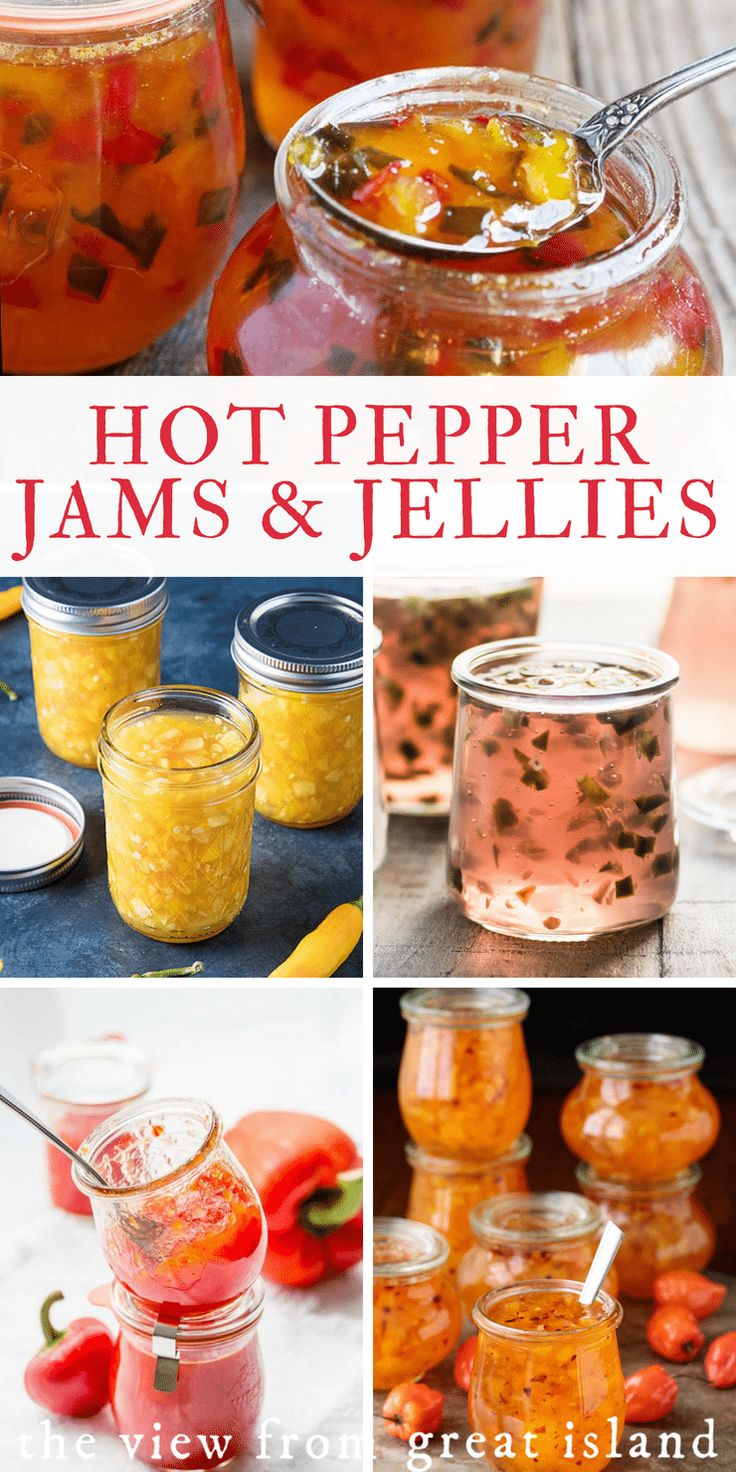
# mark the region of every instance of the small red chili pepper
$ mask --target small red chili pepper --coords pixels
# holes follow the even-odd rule
[[[120,61],[112,65],[108,73],[103,105],[103,109],[106,120],[124,124],[129,120],[137,95],[138,81],[135,63],[128,61]]]
[[[730,1331],[714,1339],[707,1350],[704,1363],[707,1378],[715,1388],[731,1388],[736,1386],[736,1332]]]
[[[673,1270],[656,1277],[653,1286],[653,1298],[658,1305],[679,1304],[689,1309],[698,1320],[705,1319],[719,1310],[727,1293],[726,1285],[713,1282],[702,1274],[688,1270]]]
[[[651,1365],[636,1372],[625,1379],[625,1403],[626,1409],[625,1420],[627,1424],[647,1424],[661,1420],[673,1409],[678,1395],[678,1387],[676,1381],[659,1365]]]
[[[646,1335],[650,1346],[655,1353],[675,1363],[688,1363],[695,1359],[704,1344],[704,1336],[692,1311],[678,1304],[667,1304],[656,1308],[647,1325]]]
[[[370,179],[356,189],[352,195],[353,201],[359,204],[366,204],[380,194],[385,184],[399,173],[403,163],[399,160],[393,160]]]
[[[478,1341],[478,1335],[474,1335],[463,1341],[456,1354],[453,1369],[454,1380],[457,1386],[467,1392],[469,1388],[475,1353]]]
[[[442,1392],[433,1389],[423,1383],[403,1382],[390,1392],[382,1408],[383,1423],[385,1430],[392,1436],[406,1442],[416,1433],[433,1434],[441,1427],[445,1397]]]
[[[50,1321],[50,1310],[55,1303],[64,1300],[61,1291],[48,1296],[41,1307],[40,1315],[45,1344],[27,1366],[24,1378],[25,1389],[31,1399],[54,1414],[75,1417],[92,1416],[101,1410],[109,1399],[109,1373],[114,1344],[112,1335],[100,1320],[93,1318],[74,1319],[65,1330],[55,1330]]]
[[[120,167],[127,166],[140,165],[154,161],[160,154],[164,142],[163,138],[146,131],[129,122],[121,133],[113,138],[106,139],[102,146],[102,155],[105,161]]]

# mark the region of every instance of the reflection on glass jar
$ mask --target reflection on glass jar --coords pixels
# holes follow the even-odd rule
[[[232,57],[224,0],[135,0],[121,8],[107,0],[64,0],[55,6],[12,0],[0,11],[0,251],[4,369],[15,373],[73,373],[118,363],[145,347],[181,318],[215,274],[230,237],[245,154],[242,105]]]
[[[277,205],[260,218],[233,253],[218,283],[210,315],[208,353],[211,373],[260,375],[542,374],[694,375],[720,373],[723,362],[719,331],[703,282],[678,246],[685,219],[684,193],[676,165],[652,134],[639,132],[618,148],[607,164],[608,200],[589,221],[535,250],[521,249],[490,258],[429,259],[416,253],[416,238],[380,244],[359,214],[347,224],[313,194],[289,138],[282,145],[276,163]],[[318,134],[330,157],[325,175],[348,208],[360,188],[381,189],[381,170],[401,162],[398,119],[432,115],[470,118],[500,110],[515,111],[573,130],[598,107],[596,100],[563,85],[506,71],[487,76],[474,70],[447,68],[385,77],[354,87],[314,109],[300,124],[301,133]],[[392,222],[401,231],[403,215],[394,213]],[[484,193],[476,192],[476,211],[483,206]]]
[[[382,637],[380,629],[374,625],[373,630],[374,648],[374,719],[373,742],[373,866],[374,872],[382,866],[386,858],[388,830],[388,817],[382,791],[378,740],[376,679],[375,668],[375,659],[381,647]]]
[[[456,1268],[461,1256],[474,1240],[469,1217],[472,1209],[492,1197],[523,1192],[527,1189],[526,1164],[531,1153],[532,1141],[523,1133],[505,1155],[485,1161],[470,1161],[432,1155],[410,1142],[405,1147],[407,1159],[412,1169],[412,1175],[407,1213],[408,1217],[431,1225],[445,1237],[450,1247],[450,1266]]]
[[[584,1194],[596,1204],[604,1220],[613,1220],[624,1231],[624,1239],[616,1260],[621,1294],[634,1299],[651,1299],[654,1280],[659,1274],[677,1269],[703,1270],[712,1259],[716,1244],[715,1228],[710,1217],[694,1194],[701,1177],[700,1167],[693,1166],[669,1180],[648,1184],[631,1184],[602,1177],[588,1164],[582,1163],[576,1169],[578,1183]]]
[[[680,670],[675,737],[678,745],[690,751],[725,756],[736,755],[736,684],[731,633],[736,619],[736,577],[680,577],[674,581],[669,605],[659,640],[661,646],[678,660]]]
[[[527,1124],[531,1106],[531,1074],[521,1025],[530,1005],[526,994],[515,989],[449,988],[408,992],[401,999],[401,1012],[408,1024],[399,1073],[398,1092],[402,1117],[410,1137],[428,1152],[479,1161],[506,1153]]]
[[[389,1389],[402,1382],[420,1378],[449,1354],[458,1339],[462,1318],[460,1305],[448,1265],[448,1244],[440,1234],[427,1225],[398,1218],[377,1217],[374,1221],[373,1307],[373,1372],[375,1389]]]

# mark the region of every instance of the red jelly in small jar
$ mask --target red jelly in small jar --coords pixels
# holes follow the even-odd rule
[[[74,1182],[89,1194],[102,1249],[113,1274],[132,1294],[151,1304],[165,1304],[200,1312],[234,1301],[253,1285],[260,1272],[266,1252],[266,1225],[260,1201],[247,1175],[222,1138],[222,1121],[209,1105],[190,1099],[166,1099],[125,1111],[98,1129],[85,1143],[82,1152],[109,1185],[101,1186],[74,1165]]]

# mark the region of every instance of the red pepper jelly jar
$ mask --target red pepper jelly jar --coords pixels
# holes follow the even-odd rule
[[[112,1291],[112,1305],[120,1330],[111,1368],[110,1397],[114,1421],[119,1435],[140,1439],[134,1456],[155,1467],[202,1469],[220,1467],[244,1454],[251,1443],[263,1403],[264,1375],[257,1330],[263,1311],[263,1286],[258,1280],[247,1292],[228,1305],[208,1313],[182,1317],[176,1325],[162,1325],[155,1312],[116,1282]]]
[[[132,1293],[146,1303],[202,1312],[233,1301],[253,1285],[263,1265],[267,1241],[265,1220],[259,1198],[246,1173],[223,1140],[222,1121],[210,1105],[196,1100],[169,1098],[124,1110],[96,1129],[80,1150],[109,1185],[102,1186],[74,1163],[73,1180],[90,1198],[103,1253],[116,1278]]]
[[[119,1039],[101,1039],[78,1044],[65,1044],[42,1051],[33,1063],[33,1077],[41,1099],[45,1120],[59,1137],[77,1150],[84,1139],[113,1114],[125,1107],[140,1102],[151,1087],[151,1070],[149,1061],[138,1049]],[[90,1198],[76,1187],[72,1180],[70,1160],[49,1144],[46,1148],[50,1192],[53,1205],[68,1212],[81,1215],[92,1215]]]

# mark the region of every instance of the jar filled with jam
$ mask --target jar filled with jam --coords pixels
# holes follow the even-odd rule
[[[374,1389],[384,1390],[408,1380],[419,1379],[448,1355],[458,1339],[462,1317],[460,1305],[448,1263],[449,1247],[442,1235],[426,1224],[395,1218],[377,1217],[374,1222],[373,1297],[373,1361]]]
[[[582,1163],[575,1169],[580,1190],[596,1205],[604,1221],[613,1220],[625,1233],[616,1261],[621,1295],[635,1299],[652,1298],[654,1281],[661,1273],[682,1269],[701,1271],[709,1264],[715,1251],[716,1237],[714,1224],[695,1194],[702,1175],[699,1166],[692,1166],[669,1179],[648,1183],[631,1183],[607,1178],[598,1174],[588,1163]]]
[[[450,1249],[450,1264],[455,1269],[463,1254],[473,1241],[473,1232],[470,1219],[472,1209],[493,1197],[527,1191],[526,1163],[531,1153],[532,1141],[523,1133],[504,1155],[485,1161],[471,1161],[433,1155],[410,1142],[405,1147],[412,1174],[407,1212],[410,1219],[426,1222],[437,1229],[447,1239]]]

